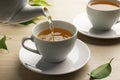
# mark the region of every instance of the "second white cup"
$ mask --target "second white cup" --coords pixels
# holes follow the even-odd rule
[[[87,12],[89,19],[93,26],[93,29],[101,31],[108,30],[110,30],[112,26],[116,23],[119,18],[120,14],[120,1],[116,0],[92,0],[88,3],[87,8]]]

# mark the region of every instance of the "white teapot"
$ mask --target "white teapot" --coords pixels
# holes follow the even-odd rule
[[[47,8],[43,6],[31,6],[28,4],[28,0],[0,0],[0,22],[15,23],[19,23],[27,21],[33,18],[37,17],[41,15],[45,15],[44,11],[48,9]]]

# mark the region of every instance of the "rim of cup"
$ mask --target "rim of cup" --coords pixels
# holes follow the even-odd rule
[[[32,36],[33,36],[38,39],[45,42],[59,42],[66,41],[73,38],[73,37],[77,36],[77,31],[78,33],[76,26],[69,22],[61,20],[53,20],[53,25],[55,21],[56,22],[59,22],[68,24],[74,27],[75,31],[72,36],[68,38],[63,40],[53,41],[43,40],[37,37],[38,34],[36,34],[34,33],[34,29],[42,24],[48,23],[48,21],[43,21],[35,25],[32,30]],[[62,29],[64,29],[63,27]],[[49,26],[48,27],[49,29]],[[66,28],[66,30],[67,30],[67,29]],[[68,31],[69,31],[69,30],[68,29]],[[40,32],[40,31],[39,30],[39,32]]]
[[[102,12],[108,12],[113,11],[120,10],[120,1],[114,0],[101,0],[95,1],[97,0],[93,1],[95,0],[88,2],[87,7],[91,8],[92,9],[98,11],[102,11],[100,12],[104,11]],[[94,8],[91,7],[91,4],[95,5],[94,4],[92,4],[96,2],[103,2],[113,3],[113,5],[117,5],[118,9],[108,10],[98,10]],[[98,4],[99,3],[97,3],[97,4]],[[107,4],[108,3],[106,3],[106,4]]]

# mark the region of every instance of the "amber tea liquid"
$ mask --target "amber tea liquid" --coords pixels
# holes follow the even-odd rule
[[[104,1],[93,1],[95,2],[91,2],[89,6],[94,9],[99,10],[106,11],[113,10],[120,9],[120,6],[117,4],[112,2]]]
[[[46,41],[59,41],[64,40],[71,37],[73,35],[70,31],[60,28],[56,28],[55,26],[53,36],[51,36],[51,30],[49,28],[42,31],[38,34],[39,39],[45,40]],[[54,36],[54,40],[53,39]]]

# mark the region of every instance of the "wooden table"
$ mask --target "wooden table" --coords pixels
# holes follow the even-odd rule
[[[90,49],[91,53],[91,57],[88,63],[81,69],[75,72],[69,74],[56,76],[44,75],[33,72],[29,70],[22,65],[19,60],[19,50],[21,47],[21,41],[24,36],[28,36],[31,35],[31,29],[33,28],[34,24],[29,25],[27,26],[21,25],[15,24],[17,25],[4,24],[0,23],[0,37],[3,37],[3,35],[7,35],[6,36],[11,38],[12,39],[7,39],[7,42],[6,42],[8,46],[9,52],[1,50],[0,51],[0,80],[89,80],[89,78],[88,73],[95,68],[100,65],[104,63],[106,63],[110,61],[110,59],[114,57],[115,58],[112,63],[112,72],[109,77],[108,77],[102,80],[120,80],[120,75],[119,77],[120,69],[120,39],[105,40],[101,39],[97,39],[88,37],[83,35],[79,33],[78,38],[85,42],[88,46]],[[67,21],[72,22],[75,16],[81,13],[86,11],[86,0],[47,0],[48,2],[52,4],[52,6],[48,7],[53,19],[59,19]]]

